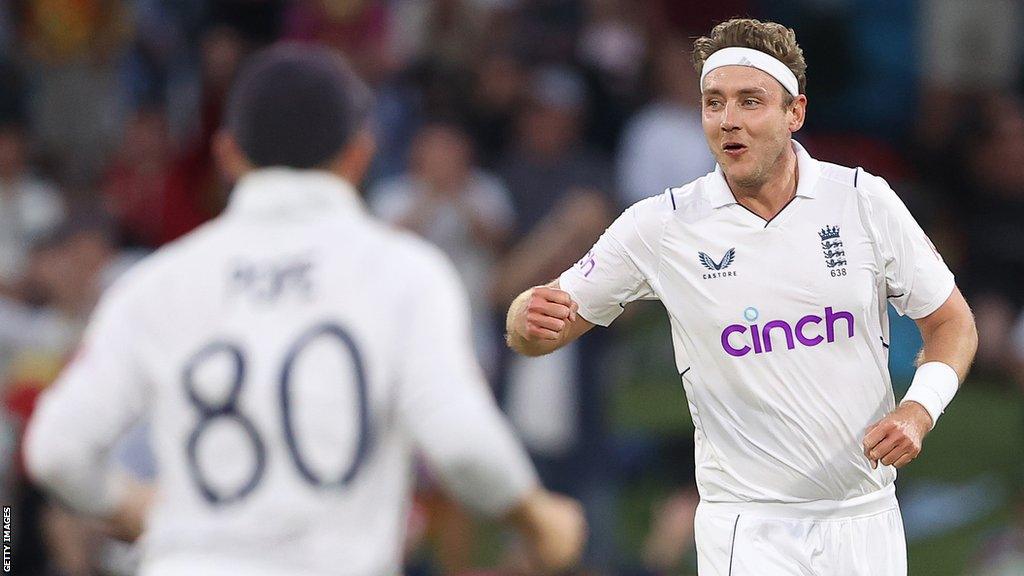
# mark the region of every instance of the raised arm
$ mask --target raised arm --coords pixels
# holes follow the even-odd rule
[[[512,349],[526,356],[538,356],[550,353],[570,343],[592,328],[594,324],[584,319],[577,314],[578,305],[572,299],[568,293],[560,289],[559,281],[555,280],[545,285],[533,287],[523,292],[514,300],[509,309],[506,320],[506,341]]]
[[[507,343],[515,351],[528,356],[544,355],[569,344],[596,325],[607,326],[621,314],[626,304],[639,299],[655,299],[657,295],[650,281],[657,267],[659,240],[672,209],[670,196],[663,194],[642,201],[630,207],[609,226],[587,254],[555,280],[545,285],[532,287],[515,298],[509,309],[506,321]]]

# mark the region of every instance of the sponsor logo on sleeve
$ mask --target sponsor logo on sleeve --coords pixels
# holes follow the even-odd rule
[[[590,250],[587,254],[576,263],[586,279],[592,273],[596,266],[596,259],[594,255],[594,251]]]

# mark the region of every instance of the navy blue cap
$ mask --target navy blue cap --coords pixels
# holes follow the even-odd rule
[[[262,50],[251,57],[244,66],[232,89],[226,113],[227,126],[250,162],[258,167],[281,166],[305,169],[323,166],[341,152],[366,122],[372,106],[371,92],[338,52],[322,46],[292,43],[283,43]]]

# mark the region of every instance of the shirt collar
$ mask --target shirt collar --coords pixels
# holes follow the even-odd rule
[[[230,215],[268,215],[279,216],[316,214],[332,211],[351,213],[361,213],[364,209],[362,200],[352,184],[330,172],[319,170],[304,170],[275,167],[255,170],[242,177],[233,190],[227,210]]]
[[[797,158],[798,172],[798,182],[796,195],[814,199],[820,174],[819,162],[811,157],[800,143],[792,139],[792,145]],[[712,206],[716,208],[736,203],[735,197],[727,183],[720,165],[716,164],[715,171],[708,175],[708,198]]]

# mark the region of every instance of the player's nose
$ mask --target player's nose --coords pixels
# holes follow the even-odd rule
[[[736,111],[733,104],[728,101],[724,106],[720,118],[720,128],[724,131],[732,131],[739,127],[736,121]]]

